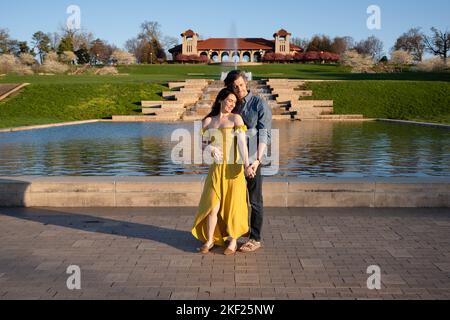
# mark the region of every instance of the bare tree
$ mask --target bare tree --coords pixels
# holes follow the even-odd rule
[[[0,54],[2,54],[8,52],[8,48],[10,39],[9,31],[6,29],[0,29]]]
[[[163,38],[162,45],[166,53],[166,56],[170,55],[169,54],[168,50],[169,50],[178,45],[179,45],[179,41],[177,38],[169,36],[166,36]]]
[[[430,29],[434,34],[431,36],[424,35],[424,40],[427,50],[437,56],[440,56],[444,61],[444,63],[447,63],[448,52],[450,49],[450,33],[447,31],[443,32],[434,27]]]
[[[139,40],[145,39],[150,42],[156,39],[159,42],[161,38],[162,34],[160,28],[161,30],[161,27],[159,23],[154,21],[143,21],[145,22],[141,24],[141,32],[138,36]]]
[[[73,41],[74,50],[76,51],[83,47],[89,48],[90,44],[95,40],[93,33],[86,31],[81,31],[74,34]]]
[[[21,53],[20,42],[11,38],[10,39],[9,31],[6,29],[0,29],[0,54],[5,53],[9,53],[17,56]]]
[[[126,50],[130,53],[134,54],[137,59],[137,55],[139,44],[139,40],[136,38],[132,38],[128,40],[127,40],[124,46]]]
[[[325,35],[321,36],[317,35],[312,38],[307,47],[307,51],[325,51],[330,52],[332,43],[329,37]]]
[[[136,59],[139,63],[153,63],[159,60],[166,60],[166,53],[164,49],[164,40],[162,40],[162,33],[160,29],[161,27],[158,22],[150,21],[146,21],[141,24],[141,31],[136,38],[129,39],[124,46],[127,50],[135,55]]]
[[[393,48],[393,51],[403,50],[411,54],[416,61],[422,61],[425,48],[424,37],[422,33],[420,32],[420,28],[413,28],[408,31],[400,36],[397,40]]]
[[[50,44],[51,50],[56,51],[58,48],[60,44],[61,39],[61,35],[59,33],[55,32],[51,33],[47,33],[47,37],[49,38],[50,42]]]
[[[365,55],[369,55],[373,58],[379,61],[383,55],[383,50],[384,46],[382,41],[374,36],[372,36],[368,38],[368,39],[360,41],[356,46],[355,48],[358,53],[361,54]]]
[[[335,37],[331,46],[331,52],[341,55],[345,52],[353,48],[354,42],[353,38],[349,37]]]
[[[91,44],[90,50],[89,51],[93,64],[106,64],[110,58],[112,54],[113,50],[106,42],[100,39],[95,39]]]
[[[303,49],[305,49],[307,48],[309,44],[309,40],[308,39],[304,39],[296,37],[295,37],[291,39],[291,43]]]

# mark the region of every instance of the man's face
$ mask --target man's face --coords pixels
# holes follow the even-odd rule
[[[248,90],[247,85],[245,81],[242,77],[240,77],[236,80],[235,80],[232,86],[232,88],[239,100],[243,100],[248,94]]]

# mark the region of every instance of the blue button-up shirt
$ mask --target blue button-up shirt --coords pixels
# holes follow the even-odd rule
[[[272,112],[268,104],[265,100],[260,97],[256,96],[251,92],[244,98],[244,100],[238,103],[238,113],[243,117],[244,122],[249,130],[255,129],[257,130],[258,140],[259,143],[264,143],[268,145],[271,143],[272,116]]]

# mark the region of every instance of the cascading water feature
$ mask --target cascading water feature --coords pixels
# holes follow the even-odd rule
[[[228,39],[227,44],[228,49],[232,52],[230,58],[234,65],[234,70],[238,70],[238,66],[240,58],[238,52],[239,52],[238,43],[238,37],[236,24],[233,21],[230,32],[231,37]],[[246,76],[248,81],[249,81],[253,80],[253,76],[251,72],[245,72]],[[222,72],[221,77],[221,82],[225,80],[229,72]]]

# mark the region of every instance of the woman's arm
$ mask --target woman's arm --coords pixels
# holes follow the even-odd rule
[[[207,130],[212,121],[212,118],[209,117],[204,120],[202,126],[203,130]],[[211,141],[205,141],[205,140],[202,136],[202,149],[204,152],[209,145],[210,147]]]
[[[221,163],[223,160],[223,155],[222,151],[218,148],[212,145],[212,141],[207,141],[206,142],[204,138],[202,138],[202,148],[203,152],[207,152],[210,153],[217,163]],[[203,128],[204,130],[208,130],[208,128],[212,121],[212,118],[208,118],[204,120],[203,124]]]
[[[250,166],[249,159],[249,154],[248,150],[246,134],[244,130],[239,130],[237,136],[238,142],[238,146],[241,157],[243,160],[244,167],[247,168]],[[245,125],[243,120],[241,116],[240,115],[236,115],[235,120],[235,126],[237,127],[241,127]]]

